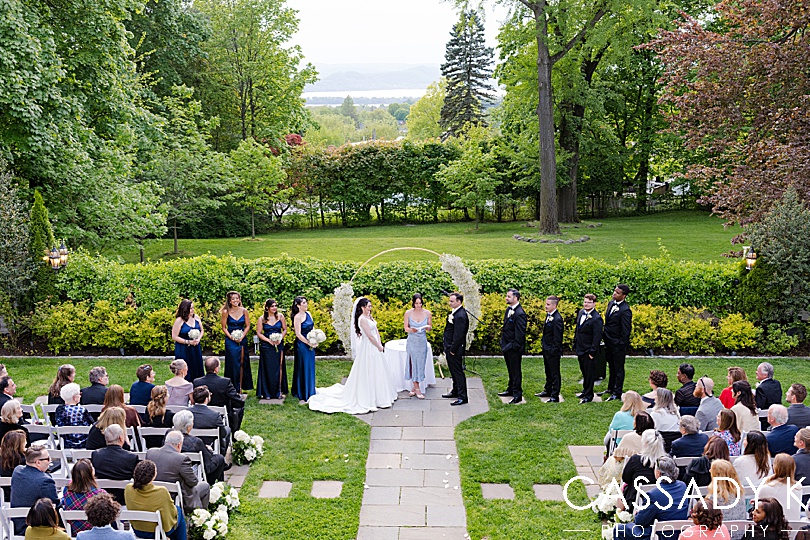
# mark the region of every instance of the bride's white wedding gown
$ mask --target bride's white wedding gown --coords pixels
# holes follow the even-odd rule
[[[377,409],[390,407],[397,398],[397,392],[392,381],[383,353],[379,351],[369,339],[361,324],[361,332],[352,368],[345,385],[337,384],[327,388],[316,388],[316,394],[308,398],[309,409],[329,413],[342,412],[350,414],[363,414],[376,411]],[[380,341],[376,322],[362,315],[360,320],[365,320],[370,331],[378,342]]]

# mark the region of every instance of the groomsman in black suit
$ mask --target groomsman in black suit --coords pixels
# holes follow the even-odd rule
[[[605,401],[622,399],[623,385],[625,377],[625,362],[632,326],[632,312],[625,299],[630,290],[626,284],[618,284],[615,289],[611,300],[607,306],[604,323],[604,329],[605,355],[610,371],[606,393],[610,394]]]
[[[559,402],[559,394],[561,385],[560,362],[562,353],[563,321],[562,317],[557,310],[559,300],[558,296],[550,296],[546,298],[545,307],[547,313],[542,336],[542,350],[546,380],[544,390],[534,395],[538,397],[548,397],[548,402]]]
[[[448,302],[452,310],[448,317],[443,336],[443,346],[453,383],[451,393],[441,395],[444,398],[457,398],[450,404],[454,406],[468,403],[466,380],[463,365],[469,321],[466,311],[463,306],[463,295],[458,292],[454,292],[449,295]]]
[[[578,312],[574,340],[574,345],[583,377],[583,390],[580,396],[580,403],[587,403],[593,401],[594,394],[593,390],[595,378],[595,359],[602,335],[603,323],[600,315],[595,309],[596,296],[589,293],[584,296],[583,309]]]
[[[507,390],[498,394],[503,397],[512,396],[511,404],[519,404],[522,400],[522,371],[521,367],[522,355],[525,349],[525,339],[527,323],[527,316],[519,302],[520,294],[517,289],[510,288],[506,295],[507,309],[504,318],[500,342],[500,346],[504,356],[509,377]]]

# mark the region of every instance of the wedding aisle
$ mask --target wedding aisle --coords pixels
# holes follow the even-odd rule
[[[462,498],[456,445],[454,439],[454,427],[461,421],[489,410],[481,378],[468,378],[469,405],[450,407],[451,400],[441,398],[441,394],[448,392],[451,382],[450,378],[437,380],[436,384],[425,392],[426,400],[411,398],[403,391],[392,408],[358,416],[372,426],[371,439],[366,469],[366,478],[357,540],[463,540],[467,539],[466,516]]]

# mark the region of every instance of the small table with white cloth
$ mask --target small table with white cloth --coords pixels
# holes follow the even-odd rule
[[[411,390],[412,386],[411,380],[407,379],[408,369],[408,360],[406,350],[407,339],[398,339],[389,341],[384,344],[385,350],[384,357],[397,391]],[[429,385],[436,385],[435,371],[433,365],[433,356],[429,345],[426,361],[425,378],[420,388],[425,388]]]

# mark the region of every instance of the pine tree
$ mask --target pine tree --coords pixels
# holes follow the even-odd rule
[[[33,202],[30,215],[30,254],[33,260],[37,262],[37,268],[35,276],[36,286],[33,297],[34,302],[42,301],[55,295],[55,274],[49,263],[43,260],[46,251],[56,246],[51,224],[49,220],[47,208],[39,191],[35,189]]]
[[[32,284],[34,265],[30,254],[29,233],[29,217],[27,205],[20,197],[14,177],[6,169],[5,161],[0,157],[0,316],[4,317],[7,325],[12,324],[13,310],[26,295]]]
[[[493,48],[485,46],[484,27],[480,10],[462,10],[460,19],[451,32],[451,38],[446,47],[445,62],[441,67],[442,76],[447,79],[447,88],[443,106],[441,111],[440,124],[444,132],[444,138],[460,134],[466,124],[486,126],[482,106],[493,101],[490,84],[493,60]]]

